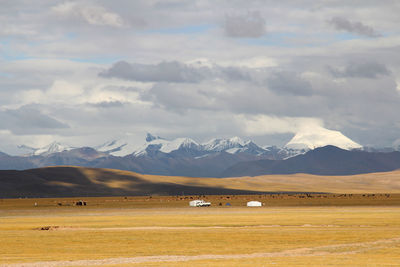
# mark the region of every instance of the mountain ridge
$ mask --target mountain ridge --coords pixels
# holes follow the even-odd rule
[[[400,168],[400,152],[397,151],[385,153],[379,152],[368,152],[356,150],[350,151],[329,145],[311,150],[303,154],[284,160],[278,160],[274,161],[268,160],[260,160],[248,162],[241,162],[230,167],[220,174],[221,177],[242,176],[251,176],[271,174],[284,174],[305,173],[319,175],[350,175],[366,173],[392,171]]]
[[[261,147],[250,140],[245,141],[238,137],[226,138],[215,138],[203,143],[199,143],[189,138],[178,138],[170,140],[148,133],[145,138],[146,142],[140,147],[135,147],[127,140],[112,140],[94,148],[88,147],[81,147],[75,148],[54,142],[44,148],[36,148],[34,152],[20,157],[0,153],[0,169],[14,169],[19,170],[49,166],[70,165],[86,167],[120,169],[145,174],[198,177],[224,177],[249,175],[297,173],[301,172],[328,175],[342,174],[346,175],[379,171],[390,171],[400,166],[397,154],[387,154],[369,149],[365,152],[360,149],[345,150],[334,146],[326,146],[311,150],[307,148],[297,149],[286,147],[281,148],[273,146]],[[341,155],[335,157],[335,152]],[[325,152],[319,154],[320,150]]]

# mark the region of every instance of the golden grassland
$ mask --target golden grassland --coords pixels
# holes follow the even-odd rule
[[[2,171],[0,179],[0,197],[44,197],[91,196],[121,196],[130,195],[134,196],[153,195],[198,194],[250,194],[278,192],[313,192],[337,194],[400,194],[400,170],[390,172],[374,173],[346,176],[319,176],[307,174],[279,175],[268,175],[252,177],[212,178],[203,178],[145,175],[127,171],[108,169],[89,168],[69,166],[57,166],[21,171]]]
[[[73,206],[81,198],[40,199],[0,199],[0,266],[11,266],[15,264],[41,262],[34,266],[51,266],[49,262],[56,261],[52,266],[88,266],[92,265],[111,266],[331,266],[400,266],[400,215],[399,194],[363,194],[359,195],[339,194],[283,194],[279,195],[225,196],[200,196],[212,202],[214,206],[207,208],[188,207],[188,201],[199,196],[82,198],[88,206]],[[266,204],[262,208],[243,207],[247,200],[259,200]],[[49,230],[39,230],[45,226],[51,226]],[[232,206],[224,206],[228,201]]]
[[[187,185],[203,187],[214,187],[218,188],[242,190],[265,192],[314,192],[337,193],[351,193],[355,194],[374,193],[400,193],[400,170],[389,172],[383,172],[343,176],[324,176],[305,174],[277,175],[265,175],[253,177],[212,178],[201,178],[153,175],[144,175],[126,171],[106,169],[94,169],[75,167],[82,173],[92,181],[98,182],[99,172],[109,171],[116,176],[130,176],[137,177],[152,184],[163,183],[167,183],[181,185]],[[108,181],[108,186],[115,188],[126,187],[127,183],[121,184],[122,180],[116,179],[113,181]]]

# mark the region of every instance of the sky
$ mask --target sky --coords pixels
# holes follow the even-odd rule
[[[128,139],[141,145],[147,131],[167,138],[190,137],[201,143],[215,137],[222,138],[236,136],[253,140],[260,145],[285,145],[298,131],[324,128],[339,131],[361,145],[379,147],[400,145],[400,26],[400,1],[342,0],[320,1],[310,0],[252,1],[240,0],[214,1],[94,0],[72,1],[42,0],[0,0],[0,151],[13,154],[21,144],[39,148],[55,141],[74,146],[95,146],[114,139]]]

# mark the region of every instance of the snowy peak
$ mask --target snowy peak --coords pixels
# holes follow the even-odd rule
[[[251,141],[247,141],[243,147],[242,152],[246,152],[252,154],[258,155],[265,154],[267,151],[264,149],[260,147],[253,142]]]
[[[193,140],[189,138],[177,138],[177,139],[165,143],[160,149],[160,151],[166,153],[170,153],[170,152],[182,149],[191,150],[189,149],[195,150],[199,150],[200,146],[200,145]]]
[[[166,140],[158,136],[153,135],[150,133],[146,133],[146,142],[143,146],[138,146],[136,141],[128,138],[125,138],[117,140],[112,140],[105,143],[101,145],[94,147],[97,151],[106,153],[110,154],[114,156],[123,157],[132,154],[137,154],[139,155],[144,153],[145,155],[147,146],[166,142]]]
[[[327,129],[322,127],[317,128],[308,129],[298,132],[285,146],[285,148],[300,150],[303,149],[307,150],[325,146],[332,145],[346,150],[357,149],[362,148],[362,146],[344,135],[341,132]]]
[[[228,140],[229,143],[234,144],[240,145],[243,146],[245,145],[245,142],[240,138],[236,136],[234,137],[233,137],[229,139]]]
[[[267,151],[260,147],[250,140],[245,142],[241,138],[237,137],[233,137],[228,139],[213,139],[201,145],[204,151],[213,152],[220,152],[224,151],[231,154],[246,153],[256,155],[261,155],[266,153]]]
[[[241,138],[237,137],[233,137],[229,139],[212,139],[202,145],[203,149],[207,151],[214,152],[219,152],[235,148],[242,148],[245,144],[245,143]]]
[[[53,153],[67,151],[73,149],[73,147],[67,146],[57,142],[54,142],[42,148],[37,149],[34,153],[34,155],[48,155]]]
[[[41,148],[35,148],[24,145],[21,145],[17,147],[20,149],[29,152],[24,155],[28,156],[32,156],[34,155],[36,156],[40,155],[45,156],[54,153],[72,150],[74,148],[57,142],[53,142],[48,145]]]
[[[151,151],[158,151],[166,144],[170,142],[166,140],[161,138],[157,139],[148,139],[146,136],[146,143],[137,149],[130,151],[124,155],[116,155],[119,156],[123,156],[127,155],[132,154],[137,157],[146,155]],[[152,141],[147,141],[147,140],[151,140]]]
[[[196,151],[200,150],[200,145],[193,140],[189,138],[178,138],[171,141],[166,140],[160,137],[155,138],[150,141],[147,141],[142,147],[135,151],[133,153],[134,156],[140,156],[147,155],[149,152],[158,151],[165,153],[170,153],[174,151],[181,150],[196,150]],[[147,138],[146,136],[146,140],[148,140]]]

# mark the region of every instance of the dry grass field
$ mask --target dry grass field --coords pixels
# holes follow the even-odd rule
[[[264,192],[312,192],[365,194],[366,193],[400,193],[400,170],[389,172],[383,172],[344,176],[322,176],[307,174],[277,175],[267,175],[251,177],[213,178],[202,178],[171,176],[149,175],[144,175],[126,171],[105,169],[95,169],[74,167],[78,170],[90,180],[100,183],[99,178],[104,174],[101,172],[111,172],[113,176],[117,178],[108,182],[108,186],[115,188],[130,186],[128,182],[117,177],[125,177],[134,176],[153,184],[157,184],[164,183],[180,185],[215,188],[253,191]]]
[[[302,174],[228,178],[222,179],[154,176],[114,170],[71,167],[47,168],[30,172],[15,173],[4,180],[5,188],[14,188],[14,180],[20,177],[24,181],[39,181],[35,184],[23,184],[25,192],[35,192],[35,189],[57,190],[64,194],[81,193],[82,197],[64,198],[26,198],[0,199],[0,266],[215,266],[400,266],[400,171],[348,176],[318,176]],[[191,199],[201,199],[211,202],[213,206],[206,208],[196,208],[187,206]],[[124,194],[127,196],[101,197],[90,197],[89,193],[85,196],[85,189],[93,190],[92,194]],[[262,207],[255,208],[245,207],[249,200],[257,200],[263,203]],[[208,191],[212,190],[218,195],[184,195],[184,193]],[[252,193],[248,195],[236,194],[241,191]],[[269,194],[263,192],[287,192]],[[180,194],[170,196],[172,191]],[[221,192],[233,192],[227,195]],[[80,201],[83,205],[77,206]]]
[[[80,198],[42,199],[0,199],[0,266],[379,266],[400,266],[400,196],[391,194],[363,194],[359,195],[339,194],[282,194],[277,195],[217,196],[202,196],[202,198],[212,202],[214,206],[207,208],[196,208],[187,206],[192,196],[81,198],[87,206],[74,206]],[[249,200],[259,200],[266,204],[262,208],[248,208],[243,205]]]
[[[213,178],[172,177],[162,176],[142,175],[143,178],[153,183],[162,182],[166,182],[180,184],[189,184],[199,186],[206,186],[223,188],[228,189],[244,190],[264,192],[314,192],[337,193],[351,193],[355,194],[374,193],[400,193],[400,170],[395,171],[343,176],[323,176],[307,174],[275,175],[267,175],[252,177]]]

